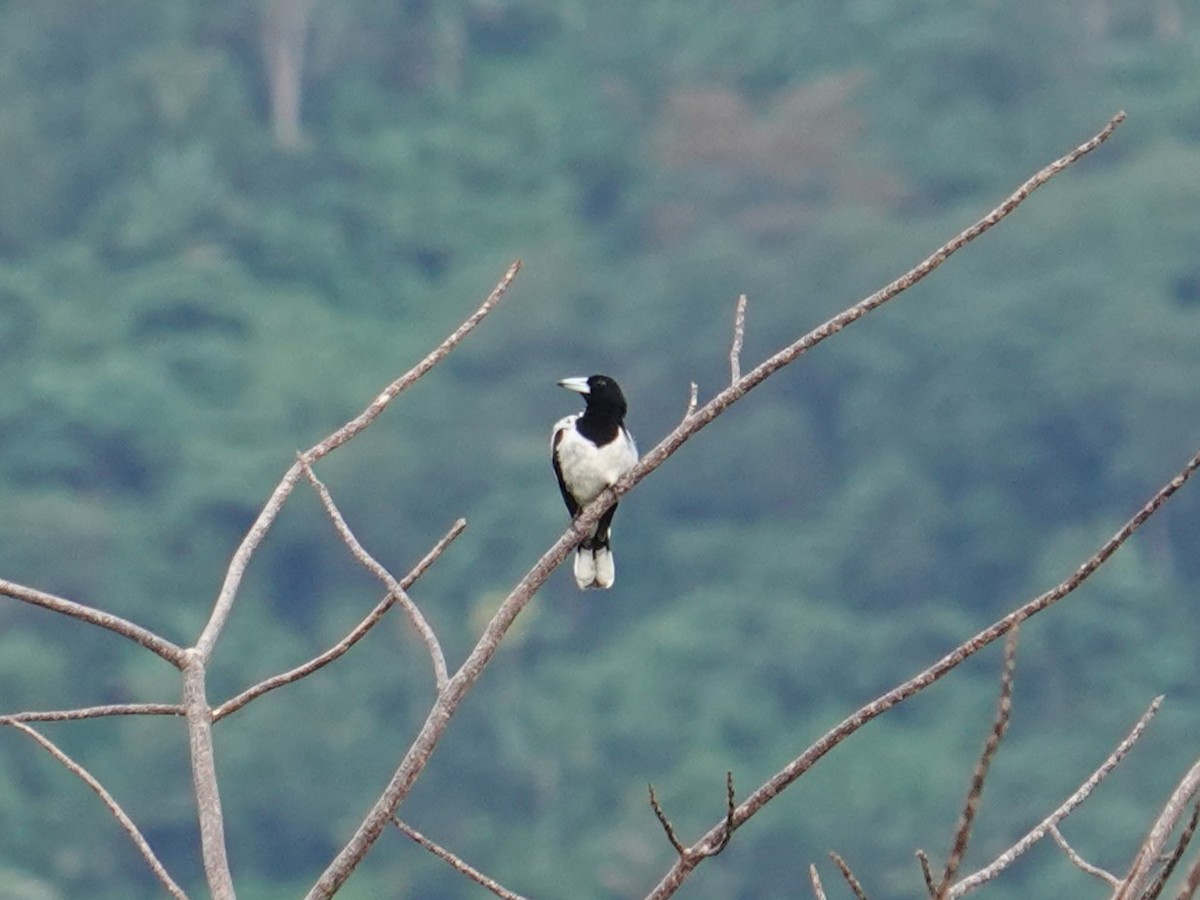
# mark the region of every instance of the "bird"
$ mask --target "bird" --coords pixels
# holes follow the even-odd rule
[[[564,417],[555,424],[551,441],[553,466],[563,499],[572,517],[614,483],[637,462],[638,454],[634,440],[623,423],[628,406],[619,385],[610,377],[598,374],[588,377],[573,377],[560,380],[557,385],[583,395],[586,404],[583,412]],[[615,568],[610,543],[612,520],[617,507],[615,502],[603,514],[577,547],[572,572],[580,589],[610,589],[615,579]]]

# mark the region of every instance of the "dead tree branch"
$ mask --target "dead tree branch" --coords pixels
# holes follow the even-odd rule
[[[173,643],[142,627],[121,617],[35,589],[0,579],[0,594],[107,629],[139,644],[167,661],[177,668],[182,668],[184,650]]]
[[[399,394],[417,381],[448,355],[492,310],[502,298],[521,267],[518,259],[512,264],[481,306],[438,346],[415,366],[390,384],[356,417],[302,454],[304,461],[311,465],[347,442],[370,425]],[[206,663],[229,616],[248,563],[266,535],[302,474],[300,462],[295,462],[287,471],[270,496],[232,558],[209,620],[196,644],[196,648]]]
[[[238,710],[264,694],[305,677],[340,657],[363,637],[377,624],[396,601],[396,596],[389,592],[355,628],[337,643],[316,657],[288,671],[271,677],[251,687],[217,707],[214,711],[214,722]],[[406,590],[414,584],[466,528],[466,521],[460,518],[437,543],[398,584]]]
[[[922,873],[925,886],[929,897],[934,900],[937,891],[937,887],[934,882],[929,857],[923,849],[918,849],[915,854],[918,860]]]
[[[1069,861],[1083,872],[1106,882],[1111,887],[1117,887],[1121,883],[1118,878],[1105,870],[1088,862],[1073,848],[1062,834],[1057,825],[1051,825],[1049,831],[1051,837],[1067,857]]]
[[[1032,616],[1043,611],[1074,591],[1085,581],[1187,481],[1200,463],[1200,453],[1196,453],[1174,478],[1165,485],[1111,538],[1059,585],[1023,605],[962,644],[931,666],[862,707],[828,732],[749,796],[735,812],[735,825],[739,826],[819,761],[822,757],[867,723],[935,683],[967,659]],[[660,900],[673,894],[691,870],[677,862],[647,899]],[[724,825],[722,821],[699,840],[701,845],[716,838]]]
[[[540,558],[502,602],[470,654],[442,692],[386,787],[348,840],[307,893],[306,900],[326,900],[341,886],[369,851],[425,767],[460,702],[493,657],[510,626],[555,569],[577,545],[606,509],[662,464],[675,451],[758,384],[823,341],[922,280],[955,253],[1008,216],[1038,187],[1107,140],[1126,116],[1118,112],[1104,129],[1083,145],[1036,173],[988,215],[960,233],[904,275],[771,356],[684,420],[610,489],[602,493],[575,517],[570,527]],[[761,788],[738,808],[734,826],[739,825],[835,744],[862,725],[861,721],[838,735],[810,759],[806,754]],[[673,893],[694,867],[679,860],[650,896],[665,897]],[[725,826],[724,820],[701,839],[699,846],[714,846]],[[1034,609],[1007,623],[979,646],[987,644],[1039,609]],[[887,700],[879,713],[909,695],[904,693],[898,699]],[[214,611],[213,628],[218,631],[223,618]],[[946,673],[932,674],[929,683]]]
[[[214,900],[234,900],[235,893],[226,851],[223,818],[216,774],[211,728],[212,714],[205,695],[205,663],[198,651],[190,650],[188,661],[183,670],[184,682],[183,703],[187,720],[190,755],[200,831],[202,855],[207,881]]]
[[[1197,761],[1185,775],[1167,801],[1135,857],[1128,873],[1113,896],[1113,900],[1131,900],[1140,896],[1155,866],[1159,864],[1168,839],[1179,821],[1195,800],[1200,789],[1200,761]]]
[[[69,771],[85,783],[102,801],[128,835],[151,869],[167,891],[178,900],[187,900],[187,896],[171,877],[133,821],[115,799],[89,771],[64,752],[53,742],[15,716],[2,716],[0,720],[0,725],[6,725],[23,733],[35,741]]]
[[[952,849],[946,862],[941,881],[935,895],[938,900],[944,900],[956,875],[967,848],[982,796],[983,787],[992,761],[1006,733],[1011,713],[1013,683],[1019,627],[1014,627],[1006,638],[996,717],[974,771],[972,781],[956,831]]]
[[[1156,697],[1130,731],[1117,747],[1075,792],[1047,817],[988,866],[959,881],[947,895],[952,900],[956,900],[972,890],[993,879],[1024,854],[1037,842],[1088,798],[1099,783],[1121,762],[1143,734],[1162,704],[1164,696]]]
[[[682,858],[687,852],[679,840],[672,824],[659,803],[653,784],[648,784],[648,791],[650,804],[671,845]]]
[[[730,384],[735,384],[739,381],[741,376],[740,359],[743,343],[745,328],[745,321],[747,302],[747,295],[741,294],[738,299],[735,311],[735,315],[732,344],[729,356],[731,377]]]
[[[401,583],[396,580],[387,569],[369,554],[354,535],[336,506],[327,488],[316,476],[306,461],[301,460],[304,474],[320,498],[325,509],[339,535],[357,561],[380,580],[388,591],[387,599],[400,604],[429,651],[434,671],[437,691],[444,689],[448,676],[444,654],[435,632]]]
[[[867,896],[860,881],[854,874],[843,858],[838,854],[830,851],[829,856],[838,868],[857,900],[868,900]]]
[[[1141,900],[1156,900],[1161,894],[1182,857],[1186,851],[1200,823],[1200,801],[1193,804],[1191,816],[1180,836],[1173,851],[1164,863],[1155,880],[1142,896]]]
[[[810,881],[814,894],[815,900],[828,900],[825,892],[815,864],[810,864],[809,871]]]
[[[509,890],[493,879],[468,864],[455,854],[430,839],[401,820],[393,818],[392,823],[406,836],[470,879],[504,900],[526,900],[522,896]]]
[[[29,711],[4,715],[4,719],[16,722],[53,722],[72,721],[113,716],[163,715],[170,716],[181,716],[185,715],[183,706],[178,704],[115,704],[64,710],[38,711]]]

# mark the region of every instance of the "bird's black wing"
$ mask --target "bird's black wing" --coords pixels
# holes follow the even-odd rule
[[[568,489],[565,483],[558,456],[558,447],[565,433],[565,429],[561,429],[554,434],[552,449],[552,460],[553,466],[563,499],[572,518],[578,514],[580,506]]]

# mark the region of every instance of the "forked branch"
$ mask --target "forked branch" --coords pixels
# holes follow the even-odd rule
[[[944,900],[956,875],[967,848],[982,796],[983,787],[992,761],[1007,731],[1012,705],[1012,688],[1019,628],[1015,626],[1009,633],[1006,641],[996,717],[973,774],[972,781],[956,832],[951,852],[947,860],[939,887],[935,894],[936,900]]]
[[[1165,699],[1159,695],[1149,706],[1126,736],[1103,762],[1076,791],[1042,821],[989,865],[958,882],[947,895],[952,900],[956,900],[972,890],[993,879],[1024,854],[1088,798],[1096,787],[1124,758],[1143,734]]]
[[[371,556],[354,535],[335,504],[326,486],[318,479],[306,460],[300,459],[304,474],[318,495],[327,513],[339,535],[357,561],[380,580],[388,592],[386,601],[399,602],[430,653],[438,692],[444,689],[448,676],[444,654],[435,632],[407,592],[404,585],[397,581],[386,568]],[[464,526],[466,521],[460,519]]]
[[[419,777],[461,701],[493,657],[510,626],[555,569],[578,544],[607,508],[662,464],[676,450],[757,385],[829,337],[894,298],[930,274],[950,256],[1003,220],[1040,186],[1104,142],[1125,118],[1120,112],[1096,136],[1035,174],[990,213],[951,239],[899,278],[774,354],[686,418],[616,484],[589,504],[504,599],[460,669],[452,676],[390,780],[356,830],[311,888],[305,900],[324,900],[334,894],[369,851]],[[942,672],[935,665],[926,682],[897,689],[898,695],[881,698],[879,711],[853,716],[820,745],[795,761],[741,804],[732,820],[735,828],[862,723],[931,683],[970,654],[1004,634],[1023,619],[1060,598],[1054,597],[1015,614],[1018,618],[1000,624],[994,634],[985,633],[978,646],[968,649]],[[696,864],[680,859],[650,896],[663,898],[673,893]],[[725,827],[724,818],[692,848],[716,846]]]

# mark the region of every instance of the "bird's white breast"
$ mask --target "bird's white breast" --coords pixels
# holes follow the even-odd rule
[[[614,483],[636,463],[638,456],[635,444],[629,432],[622,426],[616,440],[598,448],[572,428],[579,415],[571,415],[559,421],[554,428],[555,439],[560,431],[563,437],[557,443],[555,450],[564,481],[572,494],[581,505],[585,505]]]

